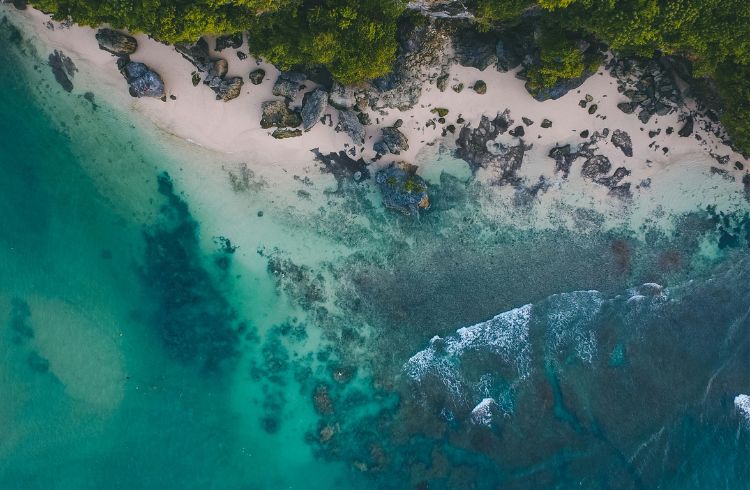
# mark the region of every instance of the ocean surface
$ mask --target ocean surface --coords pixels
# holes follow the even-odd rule
[[[750,326],[750,205],[742,198],[720,208],[691,194],[690,212],[641,220],[637,227],[591,209],[562,204],[550,212],[572,217],[573,225],[534,226],[535,203],[518,198],[507,209],[494,200],[494,190],[471,178],[465,166],[445,153],[424,156],[434,208],[417,220],[384,210],[372,182],[337,181],[311,154],[310,165],[296,173],[211,154],[162,133],[99,94],[75,89],[67,93],[53,78],[46,50],[4,17],[0,22],[0,451],[0,489],[278,489],[343,488],[494,489],[498,488],[689,489],[750,489],[750,400]]]

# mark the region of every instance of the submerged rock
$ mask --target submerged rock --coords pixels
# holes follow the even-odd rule
[[[129,84],[129,92],[132,97],[154,97],[159,98],[165,96],[165,88],[162,80],[160,76],[146,65],[139,62],[131,62],[128,56],[118,59],[118,67]]]
[[[628,133],[621,130],[617,129],[612,132],[611,141],[615,147],[619,148],[628,158],[633,156],[632,142]]]
[[[365,137],[365,129],[361,122],[353,111],[348,110],[346,111],[339,111],[339,116],[338,123],[335,129],[338,132],[344,132],[357,144],[363,144]]]
[[[393,165],[376,173],[376,181],[383,195],[383,203],[387,208],[396,210],[406,215],[418,215],[421,210],[428,210],[430,206],[426,182],[416,174],[416,167],[404,164],[399,165]]]
[[[103,28],[98,30],[95,36],[99,44],[99,48],[118,56],[129,55],[135,52],[137,48],[137,40],[133,37],[118,31],[106,28]]]
[[[65,91],[71,92],[73,88],[72,78],[77,70],[73,61],[59,50],[56,50],[48,56],[48,63],[52,70],[55,78]]]
[[[260,124],[262,128],[267,129],[273,127],[296,127],[303,123],[301,117],[297,112],[291,110],[288,106],[288,100],[269,100],[262,103],[262,116]]]
[[[312,128],[320,119],[326,111],[328,104],[328,94],[323,90],[319,88],[305,95],[303,102],[301,114],[303,129],[306,131]]]
[[[383,139],[375,144],[373,148],[379,154],[383,155],[389,153],[397,155],[403,151],[407,151],[409,148],[408,140],[406,136],[395,127],[386,127],[381,130]]]

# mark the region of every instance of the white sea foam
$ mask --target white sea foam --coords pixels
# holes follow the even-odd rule
[[[547,354],[554,354],[566,350],[573,349],[579,359],[588,363],[592,362],[597,352],[597,346],[594,320],[601,309],[604,299],[598,291],[593,290],[589,291],[578,291],[556,295],[549,298],[548,306],[551,311],[547,316]]]
[[[745,394],[740,394],[735,397],[734,402],[735,407],[740,415],[742,417],[747,428],[750,429],[750,396]]]
[[[492,423],[493,417],[493,412],[496,411],[497,404],[493,398],[484,398],[481,402],[474,407],[471,413],[471,418],[472,422],[478,425],[484,425],[488,426]]]
[[[404,366],[405,373],[414,380],[420,382],[429,374],[436,375],[454,397],[463,398],[463,387],[466,382],[460,372],[460,364],[464,354],[471,351],[486,350],[498,356],[506,364],[514,367],[518,380],[528,376],[530,369],[530,354],[528,344],[528,326],[531,315],[532,305],[526,305],[501,314],[485,322],[459,329],[454,336],[443,338],[436,336],[431,339],[430,346],[411,357]],[[474,384],[483,395],[489,395],[493,378],[488,372]]]

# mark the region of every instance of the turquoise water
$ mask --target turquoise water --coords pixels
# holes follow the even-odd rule
[[[736,395],[750,392],[750,269],[747,206],[720,217],[699,202],[692,213],[673,217],[678,233],[604,226],[605,217],[587,209],[570,210],[579,218],[577,227],[542,230],[514,225],[526,212],[522,206],[501,219],[489,213],[486,188],[459,171],[432,174],[433,210],[416,222],[384,211],[371,184],[342,183],[338,193],[313,162],[297,178],[283,177],[252,162],[238,162],[188,148],[110,106],[98,94],[66,93],[54,81],[42,51],[4,21],[0,26],[0,67],[0,97],[0,392],[0,488],[748,488],[750,480],[750,425],[732,404]]]

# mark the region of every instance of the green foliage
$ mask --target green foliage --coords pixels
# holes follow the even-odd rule
[[[717,71],[716,81],[726,109],[722,116],[722,122],[730,135],[733,143],[744,153],[750,154],[750,65],[744,65],[740,66],[733,63],[724,63]]]
[[[543,88],[550,87],[562,80],[578,78],[589,68],[584,58],[584,53],[578,48],[574,42],[561,36],[545,36],[539,44],[540,52],[540,65],[527,70],[528,87],[533,91],[537,91]]]
[[[524,10],[534,5],[534,0],[476,0],[470,5],[474,12],[476,20],[480,30],[485,31],[498,24],[517,20]]]
[[[324,0],[319,2],[308,2],[291,15],[286,10],[255,18],[249,30],[249,39],[253,49],[281,68],[286,69],[301,63],[309,65],[325,65],[336,79],[343,83],[352,83],[381,76],[390,71],[397,50],[396,33],[396,24],[405,7],[403,0]]]

